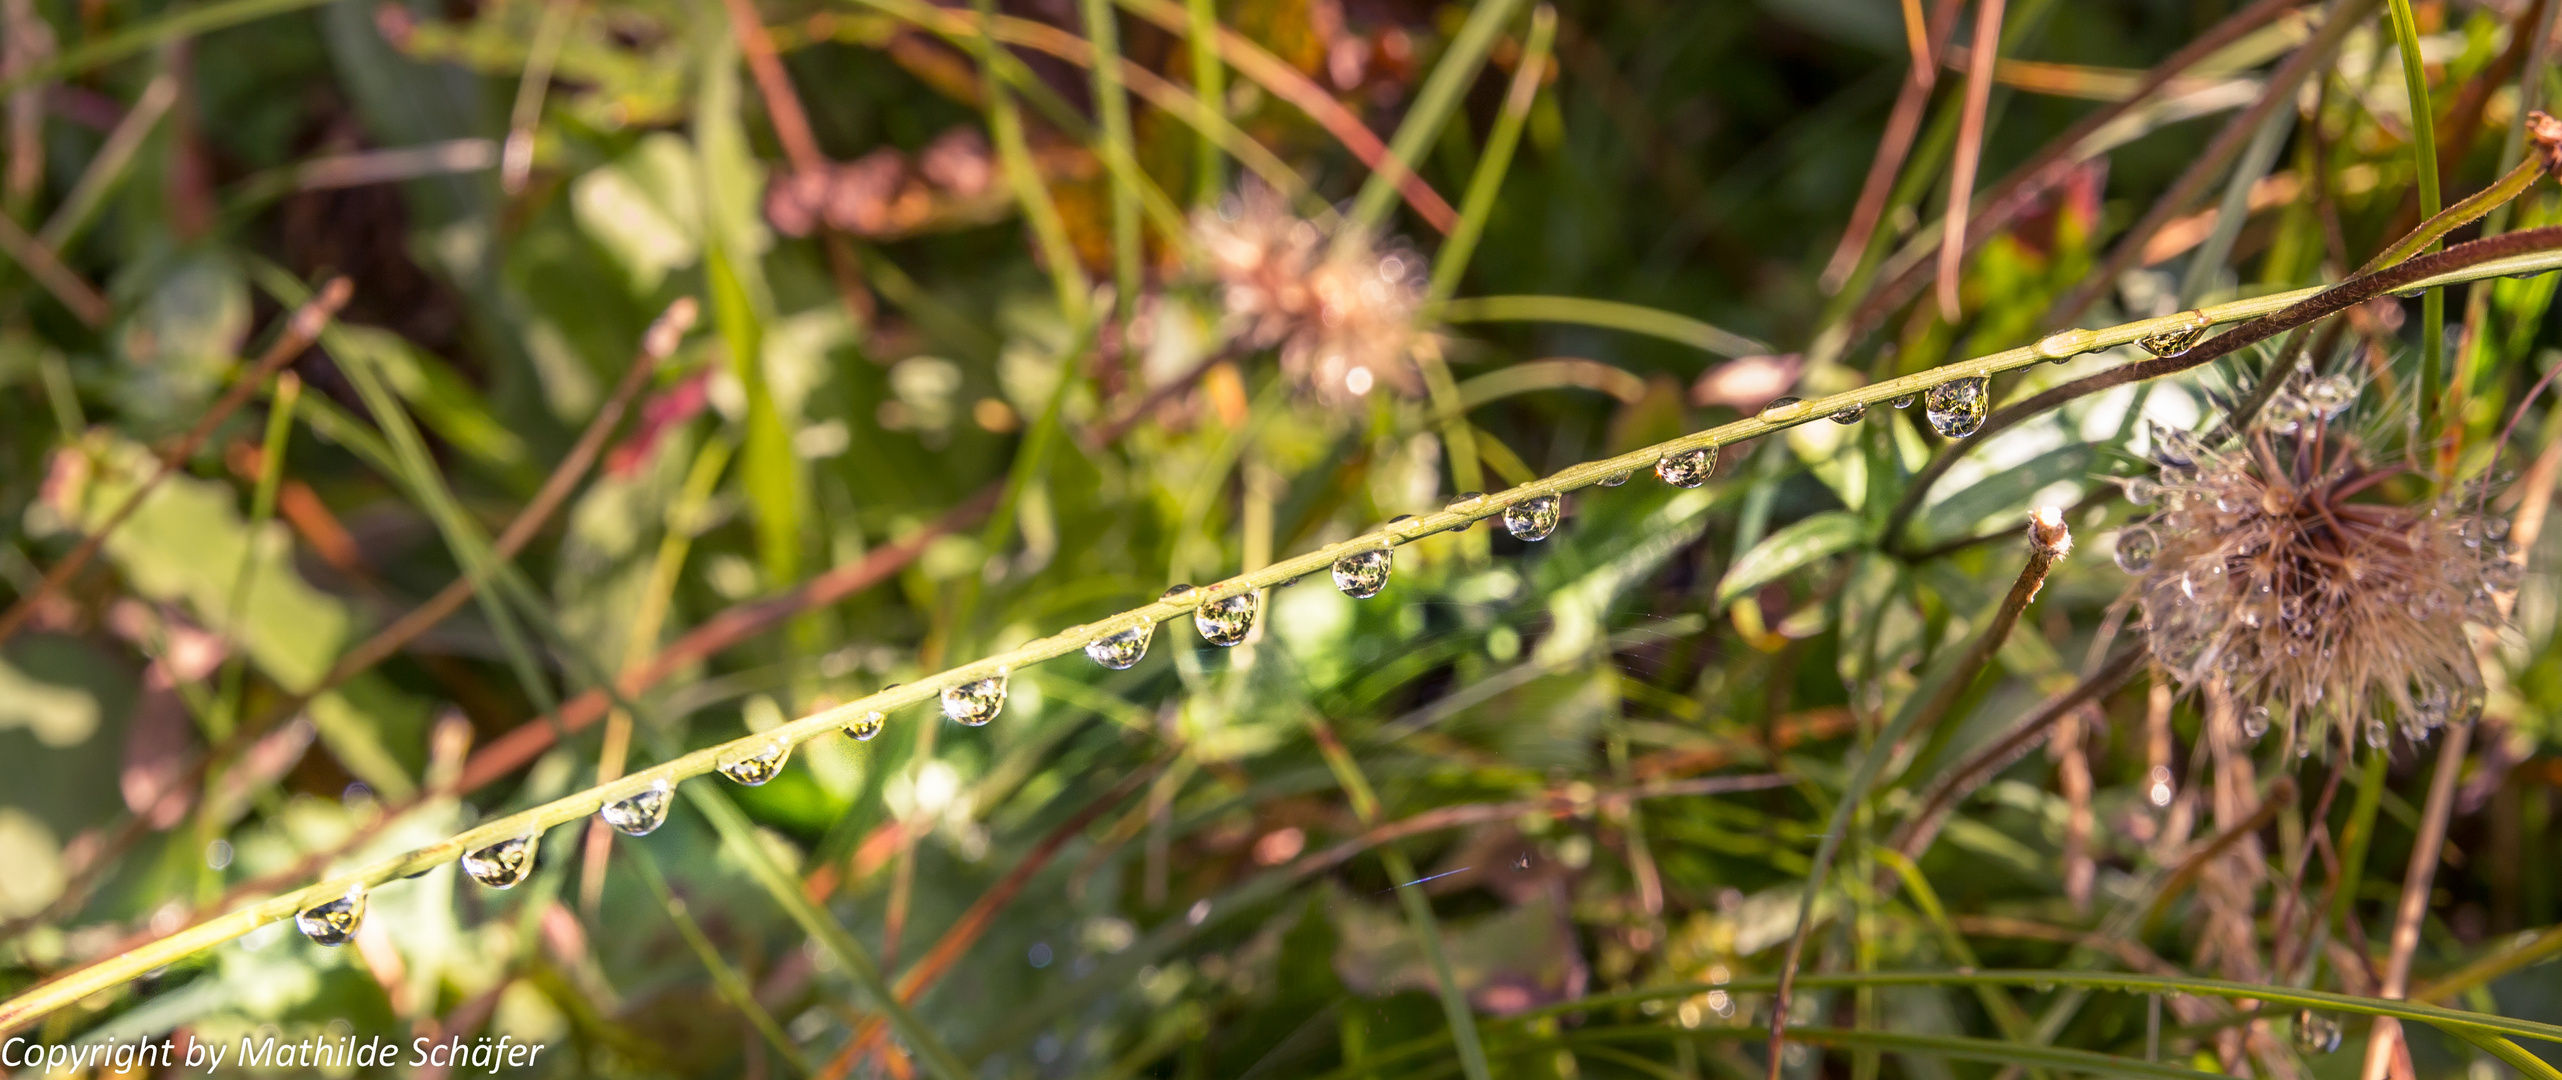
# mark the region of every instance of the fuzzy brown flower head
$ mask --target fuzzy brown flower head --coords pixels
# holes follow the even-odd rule
[[[2304,379],[2276,397],[2249,431],[2228,447],[2212,448],[2185,432],[2156,432],[2157,476],[2127,481],[2129,500],[2154,507],[2152,516],[2119,532],[2118,564],[2136,576],[2153,657],[2187,689],[2223,685],[2246,710],[2268,709],[2244,720],[2247,729],[2273,716],[2298,725],[2326,719],[2343,735],[2382,745],[2389,715],[2414,740],[2479,705],[2482,683],[2464,624],[2498,625],[2502,620],[2492,595],[2517,583],[2504,521],[2468,514],[2469,498],[2408,507],[2382,501],[2379,485],[2400,470],[2375,468],[2335,420],[2354,398],[2354,386],[2338,375]],[[2309,729],[2299,734],[2308,747],[2323,737]]]
[[[1225,301],[1229,336],[1251,348],[1277,348],[1284,372],[1317,398],[1334,404],[1360,398],[1381,385],[1412,396],[1423,389],[1412,355],[1421,342],[1415,326],[1426,282],[1424,259],[1399,245],[1379,245],[1366,236],[1339,245],[1318,226],[1293,214],[1281,196],[1267,187],[1250,184],[1215,209],[1196,214],[1194,232]]]

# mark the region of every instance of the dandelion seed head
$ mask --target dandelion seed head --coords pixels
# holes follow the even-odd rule
[[[1222,295],[1230,338],[1250,348],[1276,348],[1283,370],[1303,391],[1327,403],[1343,404],[1383,385],[1405,395],[1419,395],[1423,386],[1412,355],[1423,342],[1415,327],[1426,283],[1425,261],[1409,248],[1363,236],[1339,245],[1316,225],[1293,214],[1283,198],[1268,187],[1250,183],[1211,212],[1195,215],[1194,233]]]
[[[2234,697],[2307,722],[2335,706],[2330,723],[2347,738],[2360,717],[2389,708],[2415,740],[2480,705],[2482,680],[2462,624],[2500,625],[2504,619],[2494,597],[2518,583],[2504,531],[2476,513],[2481,502],[2458,494],[2408,506],[2386,499],[2383,483],[2401,470],[2376,467],[2323,398],[2337,387],[2300,377],[2241,438],[2219,447],[2179,432],[2157,442],[2153,515],[2141,522],[2150,560],[2128,564],[2145,609],[2149,644],[2155,660],[2190,691],[2219,681]]]

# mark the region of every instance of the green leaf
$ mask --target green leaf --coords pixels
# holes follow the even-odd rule
[[[1448,323],[1522,321],[1570,323],[1615,329],[1661,338],[1729,357],[1772,353],[1770,345],[1692,318],[1636,304],[1575,297],[1545,296],[1492,296],[1449,301],[1432,310],[1432,315]]]
[[[1864,540],[1864,527],[1858,516],[1848,511],[1828,511],[1803,519],[1771,535],[1734,560],[1717,589],[1717,604],[1721,607],[1774,580],[1817,561],[1854,548]]]

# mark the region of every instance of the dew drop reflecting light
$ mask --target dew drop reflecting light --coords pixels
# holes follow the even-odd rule
[[[1008,683],[1006,676],[1000,675],[949,688],[943,691],[940,699],[942,711],[948,719],[966,726],[984,726],[999,715],[1006,699]]]
[[[747,786],[760,786],[770,781],[780,774],[786,764],[790,750],[789,744],[776,740],[753,753],[722,764],[718,770],[729,779]]]
[[[295,921],[297,929],[308,939],[323,946],[342,946],[353,940],[365,914],[367,897],[361,887],[351,887],[343,897],[318,904],[297,914]]]
[[[847,736],[857,741],[868,741],[878,736],[885,729],[885,714],[877,710],[869,710],[844,724],[843,730]]]
[[[507,839],[466,853],[461,857],[461,865],[464,872],[482,885],[496,889],[511,889],[529,878],[535,866],[537,837],[531,835]]]
[[[1372,598],[1383,590],[1391,575],[1393,559],[1392,549],[1380,548],[1354,552],[1338,559],[1330,569],[1334,585],[1345,595],[1357,599]]]
[[[1193,611],[1195,626],[1202,639],[1219,647],[1232,647],[1244,641],[1252,629],[1258,608],[1258,596],[1253,590],[1244,590],[1234,594],[1206,601]]]
[[[1658,460],[1654,468],[1659,479],[1672,486],[1685,489],[1696,488],[1704,484],[1713,472],[1717,457],[1717,448],[1712,446],[1671,453]]]
[[[1503,522],[1508,532],[1516,539],[1533,542],[1544,540],[1553,533],[1561,518],[1561,500],[1557,495],[1538,495],[1508,507],[1503,511]]]
[[[1929,388],[1925,394],[1925,417],[1932,428],[1944,437],[1954,439],[1971,436],[1981,429],[1989,412],[1988,381],[1984,376],[1958,379]]]
[[[1144,657],[1152,638],[1154,623],[1147,623],[1097,638],[1084,645],[1084,652],[1092,661],[1105,668],[1115,670],[1125,670],[1135,665]]]
[[[637,837],[651,834],[665,823],[672,801],[672,786],[666,779],[657,779],[647,788],[630,796],[607,804],[598,813],[608,826],[625,835]]]

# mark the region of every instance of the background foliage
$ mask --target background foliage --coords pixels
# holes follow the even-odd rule
[[[1583,3],[1280,0],[920,2],[4,0],[7,166],[0,180],[0,588],[28,620],[0,651],[0,992],[13,994],[239,905],[659,761],[1371,529],[1383,521],[1808,397],[2087,327],[2341,279],[2436,208],[2505,174],[2550,77],[2551,2]],[[2445,818],[2427,813],[2439,742],[2292,754],[2318,733],[2234,741],[2209,705],[2138,669],[2022,755],[1987,748],[2134,638],[2109,540],[2163,427],[2208,427],[2277,363],[2269,350],[2079,400],[1998,434],[1924,490],[1911,478],[1945,444],[1913,408],[1728,447],[1706,486],[1588,488],[1539,544],[1488,526],[1407,545],[1382,596],[1354,601],[1313,580],[1271,592],[1247,645],[1212,649],[1179,620],[1125,673],[1067,659],[1015,672],[1002,718],[970,729],[909,709],[872,741],[820,738],[763,787],[706,778],[646,842],[552,830],[530,883],[498,893],[442,869],[376,890],[356,945],[326,950],[276,924],[40,1020],[42,1038],[513,1034],[558,1075],[905,1075],[935,1067],[824,939],[862,942],[948,1053],[982,1076],[1758,1075],[1772,983],[1810,905],[1791,1076],[2214,1072],[2339,1077],[2357,1070],[2363,1017],[2132,987],[1827,983],[1814,974],[2011,968],[2149,975],[2376,994],[2414,845],[2446,844],[2410,945],[2411,998],[2519,1019],[2560,1020],[2553,782],[2562,671],[2542,524],[2562,421],[2529,392],[2555,363],[2550,274],[2359,306],[2318,346],[2359,379],[2359,429],[2443,482],[2483,477],[2530,558]],[[1285,182],[1297,213],[1380,225],[1331,249],[1363,273],[1399,259],[1407,306],[1358,309],[1375,387],[1234,316],[1244,272],[1204,248],[1220,220],[1271,212],[1245,175]],[[66,589],[38,585],[209,409],[319,281],[353,284],[341,318],[157,488]],[[2020,524],[2053,505],[2082,540],[1980,673],[1960,666],[2023,562]],[[1819,842],[1880,727],[1947,684],[1955,703],[1856,802],[1839,868],[1807,902]],[[2060,159],[2025,195],[1981,201],[1961,279],[1931,284],[1954,165],[1973,191]],[[459,579],[475,596],[376,663],[341,666],[351,649]],[[2409,1068],[2432,1077],[2537,1067],[2415,1026]],[[1951,42],[1870,197],[1861,194],[1919,46]],[[1913,866],[1890,851],[1958,762],[1985,766]],[[647,326],[683,297],[702,315],[614,420]],[[2141,355],[2130,347],[1997,379],[2005,402]],[[578,486],[517,555],[491,549],[556,472]],[[2457,238],[2554,221],[2557,190],[2543,183]],[[1962,48],[1996,30],[2000,57],[1972,121]],[[2405,12],[2427,108],[2415,109],[2392,17]],[[1370,183],[1392,140],[1422,183]],[[572,448],[597,418],[612,437],[591,474]],[[2097,137],[2073,125],[2147,90]],[[1091,77],[1098,47],[1138,100]],[[2205,41],[2164,85],[2143,72]]]

